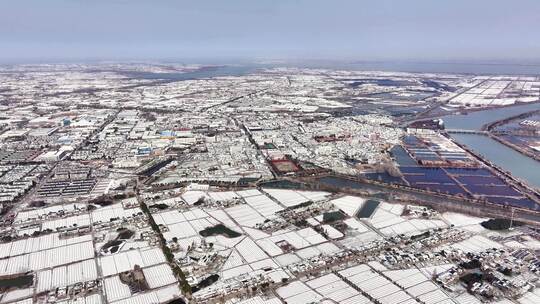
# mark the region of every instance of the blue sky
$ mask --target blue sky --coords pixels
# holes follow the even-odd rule
[[[402,60],[520,59],[533,60],[540,58],[540,1],[536,0],[331,0],[201,0],[189,1],[147,0],[0,0],[0,60],[37,59],[41,58],[64,59],[100,58],[104,59],[217,58],[241,58],[296,59],[300,58],[350,60]]]

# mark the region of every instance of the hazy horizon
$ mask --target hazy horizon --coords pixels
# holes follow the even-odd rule
[[[266,2],[241,0],[223,1],[163,1],[115,0],[111,1],[23,0],[14,1],[0,0],[0,62],[113,60],[294,60],[381,61],[445,61],[540,62],[540,40],[536,29],[540,27],[540,2],[532,0],[505,1],[501,0],[455,1],[446,2],[423,0],[401,1],[354,1],[350,0],[332,1],[307,0]]]

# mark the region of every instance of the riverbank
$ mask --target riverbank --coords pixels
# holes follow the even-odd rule
[[[538,110],[539,106],[537,103],[500,108],[494,108],[461,115],[448,115],[440,117],[444,120],[445,126],[448,129],[465,130],[476,131],[483,134],[449,134],[458,143],[466,146],[476,154],[480,156],[504,171],[510,172],[511,175],[522,180],[533,187],[540,188],[540,162],[500,142],[496,139],[486,135],[482,128],[501,120]]]
[[[502,105],[494,107],[468,108],[456,108],[451,111],[446,111],[446,113],[436,113],[436,110],[447,105],[447,102],[443,102],[424,111],[412,119],[406,119],[399,122],[399,126],[405,127],[415,122],[430,119],[442,118],[445,122],[452,121],[453,117],[461,116],[466,117],[470,115],[474,116],[478,113],[491,112],[501,112],[502,114],[509,113],[513,116],[516,111],[527,110],[530,108],[530,111],[536,111],[540,106],[540,100],[534,102],[510,104],[508,105]],[[493,113],[497,116],[498,116],[498,113]]]
[[[505,175],[506,179],[510,179],[517,183],[523,187],[529,186],[536,193],[540,187],[540,163],[500,143],[494,139],[484,134],[451,134],[450,136],[456,144],[465,150],[487,166],[495,169],[500,173]]]
[[[496,135],[489,133],[489,137],[510,148],[520,153],[525,156],[535,160],[536,161],[540,162],[540,156],[529,151],[504,139]]]
[[[509,123],[514,120],[521,119],[540,113],[540,109],[535,111],[532,111],[523,113],[485,124],[482,128],[482,130],[488,132],[488,136],[502,144],[503,144],[515,150],[520,153],[537,161],[540,161],[540,156],[524,148],[512,143],[504,138],[497,135],[497,132],[494,132],[494,129],[499,126]]]
[[[537,111],[540,106],[540,102],[530,103],[500,107],[467,111],[463,114],[451,114],[437,117],[443,119],[445,127],[451,129],[465,129],[481,131],[484,126],[490,123],[533,111]]]

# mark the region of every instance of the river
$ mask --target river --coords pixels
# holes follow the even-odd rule
[[[451,134],[452,138],[470,148],[503,169],[509,171],[512,175],[525,181],[532,186],[540,189],[540,162],[526,156],[510,148],[487,136],[478,134]],[[483,125],[492,122],[527,112],[540,109],[540,105],[538,104],[528,104],[509,107],[492,109],[470,113],[465,115],[451,115],[443,117],[446,129],[457,129],[480,130]]]
[[[447,129],[457,129],[476,130],[480,130],[482,126],[488,123],[514,116],[524,113],[540,109],[540,104],[537,103],[533,104],[524,104],[508,107],[497,108],[473,112],[467,114],[457,115],[451,115],[443,116],[442,118]]]
[[[540,162],[528,157],[485,135],[469,134],[451,134],[451,136],[459,142],[465,145],[500,167],[511,172],[513,176],[517,177],[525,181],[530,185],[540,189]]]

